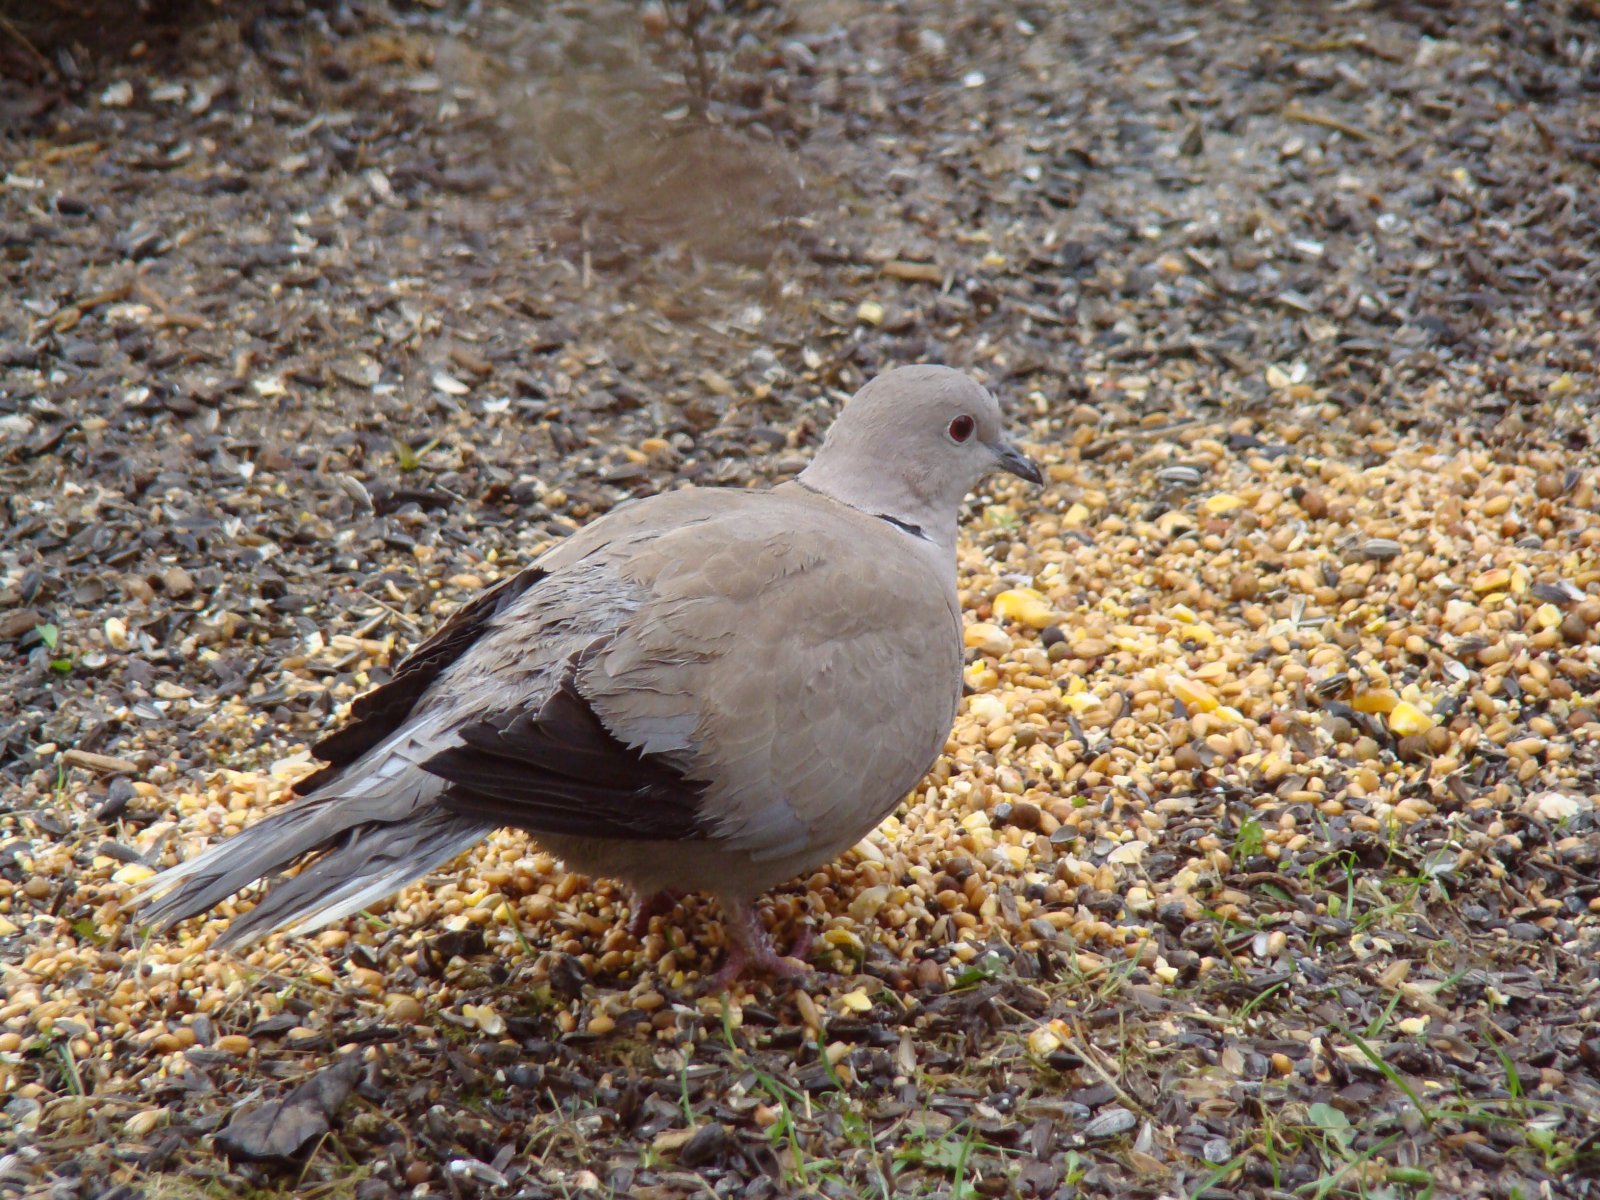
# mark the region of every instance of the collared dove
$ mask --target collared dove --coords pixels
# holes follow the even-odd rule
[[[522,828],[576,872],[622,880],[635,891],[635,932],[680,891],[712,892],[726,913],[730,948],[717,986],[752,968],[786,976],[803,968],[775,951],[751,903],[763,891],[846,851],[886,817],[931,766],[950,732],[961,692],[962,640],[953,561],[962,498],[996,467],[1039,483],[1039,469],[1005,438],[997,400],[984,388],[952,368],[913,365],[868,382],[845,407],[812,462],[796,479],[767,491],[687,488],[627,504],[589,525],[466,605],[400,664],[391,680],[354,701],[349,722],[312,748],[327,765],[295,786],[301,799],[146,883],[142,918],[163,929],[210,908],[248,884],[300,863],[299,875],[276,882],[251,911],[233,920],[218,944],[245,944],[284,926],[302,934],[367,907],[451,859],[503,825]]]

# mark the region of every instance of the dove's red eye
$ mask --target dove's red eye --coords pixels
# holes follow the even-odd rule
[[[975,429],[975,421],[971,416],[962,415],[955,418],[948,427],[948,433],[952,440],[958,443],[964,443],[971,437]]]

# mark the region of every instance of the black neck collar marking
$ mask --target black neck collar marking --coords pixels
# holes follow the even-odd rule
[[[885,513],[870,514],[890,524],[908,534],[923,540],[927,540],[922,527],[912,523],[904,521]],[[798,478],[793,481],[804,489],[818,495],[824,495],[819,491]]]
[[[919,526],[896,518],[887,514],[874,514],[874,515],[901,530],[920,539],[926,540],[923,529]]]

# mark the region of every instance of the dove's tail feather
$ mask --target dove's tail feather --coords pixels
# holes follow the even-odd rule
[[[299,935],[362,910],[446,862],[484,838],[495,826],[430,805],[405,805],[403,819],[374,819],[372,803],[352,802],[349,796],[330,795],[302,799],[194,858],[152,877],[140,888],[138,920],[162,930],[206,910],[260,878],[275,877],[291,866],[303,864],[298,876],[274,881],[253,910],[233,920],[217,945],[243,946],[284,927]]]

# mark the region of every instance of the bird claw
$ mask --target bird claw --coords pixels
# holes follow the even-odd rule
[[[775,980],[803,978],[815,972],[805,960],[813,942],[814,930],[810,925],[802,926],[786,956],[779,954],[752,910],[729,912],[731,940],[723,966],[707,980],[700,994],[715,994],[724,991],[739,979],[748,975],[765,975]]]
[[[796,957],[781,955],[770,949],[765,954],[751,954],[735,949],[730,949],[721,968],[707,980],[701,991],[702,995],[713,995],[727,990],[733,983],[746,976],[763,974],[775,980],[794,980],[811,975],[813,971],[809,964]]]
[[[629,933],[637,939],[642,940],[648,932],[652,918],[670,912],[681,897],[681,893],[673,890],[664,890],[648,896],[636,895],[634,905],[627,927]]]
[[[786,955],[778,953],[753,908],[746,904],[724,902],[729,943],[725,961],[719,970],[707,979],[700,994],[718,994],[742,977],[763,975],[775,980],[800,978],[814,972],[806,961],[814,940],[814,929],[809,924],[801,927]],[[671,912],[681,898],[682,892],[670,889],[647,895],[636,895],[627,925],[628,932],[640,941],[647,935],[653,918]]]

